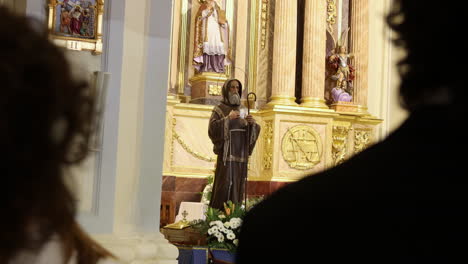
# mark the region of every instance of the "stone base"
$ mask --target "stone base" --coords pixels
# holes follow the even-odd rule
[[[337,112],[358,112],[358,106],[353,104],[352,102],[344,102],[338,101],[340,102],[334,103],[331,105],[331,109],[335,110]]]
[[[215,101],[220,101],[222,98],[222,88],[225,82],[228,78],[226,74],[202,72],[204,73],[197,74],[190,79],[191,89],[191,99],[190,103],[204,104]]]

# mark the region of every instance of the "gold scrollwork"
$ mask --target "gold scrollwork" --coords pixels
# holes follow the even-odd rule
[[[221,95],[222,87],[223,86],[217,85],[209,85],[209,94],[214,96],[218,96]]]
[[[264,153],[263,158],[263,166],[264,170],[270,170],[272,166],[273,158],[273,125],[272,121],[265,121],[265,124],[263,130]]]
[[[291,168],[299,170],[307,170],[312,168],[321,161],[322,149],[322,143],[319,135],[311,126],[303,125],[298,125],[289,129],[284,135],[282,141],[282,152],[283,158]]]
[[[371,131],[369,130],[355,130],[354,149],[354,153],[356,154],[362,151],[371,144]]]
[[[333,131],[332,138],[333,136],[332,149],[332,155],[334,163],[335,166],[340,164],[345,160],[346,154],[346,148],[349,129],[350,129],[349,126],[335,126],[333,127]]]
[[[337,13],[336,6],[336,0],[327,0],[327,25],[330,32],[332,33],[334,32],[333,27],[333,26],[336,22]]]
[[[269,22],[269,0],[262,0],[261,9],[261,45],[262,49],[264,49],[266,45],[267,35],[268,31],[267,30]]]
[[[175,129],[176,121],[175,117],[174,119],[173,117],[172,128],[172,145],[173,145],[174,140],[178,140],[177,141],[182,147],[182,148],[194,157],[201,160],[209,162],[215,162],[216,160],[216,156],[214,157],[210,157],[206,155],[201,154],[198,152],[191,149],[183,140],[177,133]],[[172,147],[171,152],[171,165],[173,162],[173,147]]]

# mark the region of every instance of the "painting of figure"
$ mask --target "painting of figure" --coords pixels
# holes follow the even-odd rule
[[[55,0],[55,17],[54,34],[65,37],[69,37],[87,39],[95,39],[95,21],[97,21],[96,0]]]

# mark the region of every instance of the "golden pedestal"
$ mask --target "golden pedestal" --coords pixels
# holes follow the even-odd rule
[[[335,110],[337,112],[358,112],[358,105],[356,105],[351,102],[344,102],[340,101],[336,103],[334,103],[331,105],[331,109]]]
[[[200,234],[198,230],[193,229],[192,227],[182,229],[178,229],[162,228],[160,231],[169,242],[178,244],[193,245],[202,246],[207,244],[206,237],[205,235]]]
[[[205,104],[211,104],[218,101],[222,99],[222,88],[226,80],[228,80],[228,76],[226,74],[222,73],[203,72],[195,75],[189,80],[191,85],[191,99],[190,103]]]

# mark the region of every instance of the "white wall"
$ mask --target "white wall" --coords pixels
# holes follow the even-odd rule
[[[93,233],[123,233],[134,232],[144,229],[148,231],[159,231],[159,209],[161,188],[166,95],[168,80],[170,36],[172,1],[157,2],[149,0],[106,0],[103,31],[104,45],[104,53],[97,56],[85,51],[66,51],[67,56],[72,63],[75,73],[83,78],[90,78],[93,72],[98,71],[111,72],[111,78],[108,91],[103,124],[102,145],[99,152],[88,160],[80,170],[74,170],[85,196],[80,198],[82,202],[79,220],[87,230]],[[47,0],[27,0],[26,14],[47,22]]]
[[[373,115],[384,120],[379,128],[378,135],[380,139],[384,138],[392,131],[400,125],[407,117],[406,111],[401,108],[398,102],[398,92],[399,78],[396,71],[395,63],[401,55],[401,51],[395,49],[391,41],[392,37],[392,32],[387,26],[385,20],[385,16],[389,10],[391,4],[391,0],[369,0],[369,12],[370,16],[369,23],[369,41],[370,45],[369,50],[369,75],[368,104],[369,112]]]
[[[16,12],[23,14],[25,12],[26,4],[26,0],[0,0],[0,5],[4,5],[8,7]]]

